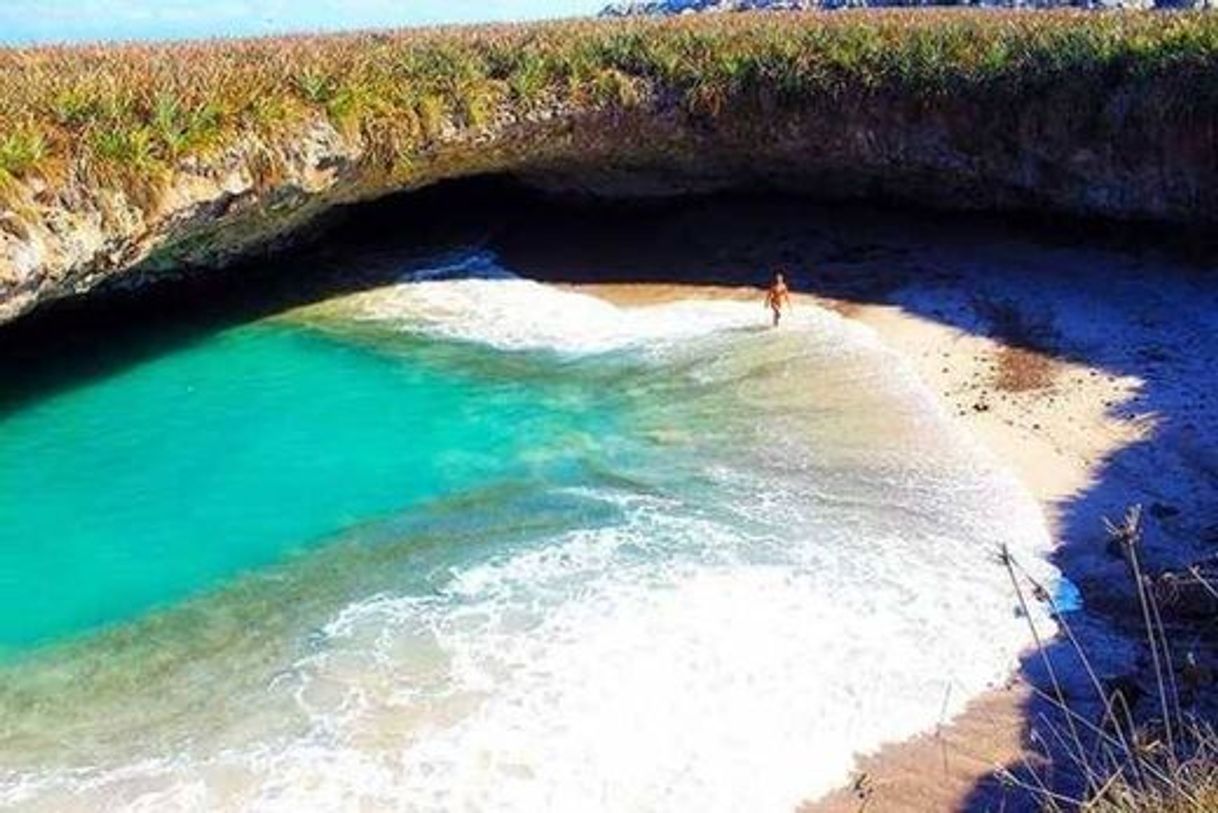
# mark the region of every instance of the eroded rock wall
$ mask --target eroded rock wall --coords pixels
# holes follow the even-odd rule
[[[182,161],[153,207],[122,193],[95,190],[80,182],[60,191],[25,188],[17,204],[0,211],[0,321],[12,320],[42,303],[109,285],[133,285],[184,269],[216,268],[294,240],[330,208],[452,178],[483,173],[508,173],[551,191],[627,197],[684,194],[734,188],[790,190],[826,199],[875,199],[949,210],[1040,210],[1071,215],[1202,224],[1218,221],[1218,142],[1213,123],[1155,121],[1126,113],[1119,96],[1105,103],[1101,117],[1071,117],[1070,100],[1046,97],[1020,107],[978,111],[975,101],[947,98],[932,104],[877,98],[790,111],[761,101],[734,110],[699,113],[656,89],[627,109],[545,108],[520,117],[504,109],[476,130],[451,124],[410,162],[409,173],[390,175],[364,160],[372,145],[321,120],[305,125],[278,152],[272,169],[256,139],[244,141],[211,159]]]

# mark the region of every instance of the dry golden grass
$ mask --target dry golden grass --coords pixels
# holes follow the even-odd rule
[[[1195,626],[1166,625],[1160,603],[1140,560],[1142,539],[1141,508],[1134,506],[1120,522],[1106,523],[1112,541],[1121,551],[1135,589],[1131,613],[1140,618],[1149,675],[1140,676],[1148,683],[1145,709],[1138,715],[1122,689],[1104,685],[1072,626],[1068,615],[1063,615],[1050,592],[1028,575],[1004,548],[999,558],[1006,566],[1024,618],[1028,619],[1049,686],[1036,692],[1059,712],[1056,719],[1040,718],[1034,724],[1041,734],[1035,740],[1046,745],[1045,760],[1080,780],[1085,792],[1073,794],[1056,789],[1037,768],[1027,765],[1021,775],[1003,770],[1002,778],[1028,792],[1046,813],[1081,811],[1088,813],[1212,813],[1218,809],[1218,732],[1185,703],[1185,691],[1213,690],[1212,677],[1199,683],[1181,663],[1193,663],[1194,652],[1213,619],[1199,620]],[[1057,672],[1071,659],[1051,657],[1046,641],[1040,637],[1028,607],[1031,600],[1047,604],[1061,629],[1061,645],[1073,653],[1071,668],[1082,668],[1102,711],[1098,720],[1079,710],[1082,699],[1065,690]],[[1218,597],[1218,586],[1203,580],[1206,589]]]
[[[945,98],[972,100],[979,121],[1002,126],[1002,117],[1023,104],[1053,95],[1081,127],[1111,127],[1109,102],[1120,91],[1125,119],[1213,122],[1218,108],[1218,17],[1202,14],[1038,13],[920,9],[824,14],[719,15],[671,20],[593,21],[182,43],[0,49],[0,197],[16,182],[39,178],[54,189],[72,182],[154,192],[179,162],[256,138],[272,158],[306,119],[324,118],[366,145],[369,158],[389,171],[409,169],[416,155],[448,125],[479,128],[501,113],[517,116],[560,102],[570,108],[631,107],[650,89],[663,91],[692,114],[711,118],[731,111],[834,108],[876,98],[930,106]]]

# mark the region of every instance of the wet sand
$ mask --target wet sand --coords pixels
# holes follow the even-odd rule
[[[354,230],[320,262],[335,273],[316,284],[327,294],[393,281],[401,272],[402,241],[417,237],[397,227],[425,210],[435,212],[437,251],[483,244],[517,274],[542,281],[569,284],[618,302],[638,304],[691,297],[741,297],[756,301],[759,324],[767,322],[760,288],[773,268],[782,268],[800,297],[862,322],[910,360],[950,413],[1001,458],[1040,502],[1059,548],[1053,562],[1080,587],[1089,608],[1109,610],[1124,601],[1125,565],[1107,554],[1102,518],[1119,516],[1132,503],[1147,507],[1144,552],[1151,568],[1178,566],[1214,552],[1218,537],[1218,280],[1214,266],[1173,257],[1169,241],[1112,246],[1073,233],[1070,223],[1031,233],[1001,221],[812,205],[784,198],[685,200],[671,206],[600,210],[569,206],[507,205],[491,194],[455,227],[452,204],[421,203],[406,214],[392,209]],[[859,759],[868,811],[1021,810],[991,778],[994,769],[1036,758],[1027,746],[1033,678],[1023,669],[935,731]],[[276,312],[322,295],[303,285],[291,258],[284,261],[283,292],[249,307],[241,284],[226,298],[174,285],[177,306],[165,318],[179,323],[209,303],[199,330]],[[1089,640],[1101,642],[1102,676],[1130,671],[1128,648],[1101,614],[1090,613]],[[858,811],[863,802],[850,788],[805,805],[806,811]],[[90,342],[140,320],[120,310],[83,337]],[[37,348],[79,331],[35,332]],[[114,362],[120,366],[144,352],[137,346]],[[367,268],[367,280],[350,276],[353,267]]]
[[[895,302],[867,302],[831,296],[800,295],[794,307],[815,303],[872,327],[886,344],[905,354],[946,408],[1004,462],[1042,504],[1053,537],[1063,551],[1072,546],[1084,549],[1082,566],[1063,568],[1075,579],[1081,571],[1104,579],[1099,530],[1092,521],[1079,522],[1076,501],[1098,489],[1115,490],[1109,507],[1161,499],[1160,483],[1175,480],[1176,494],[1203,495],[1208,489],[1195,485],[1209,476],[1204,466],[1214,447],[1215,419],[1186,398],[1177,407],[1190,412],[1199,468],[1180,467],[1178,449],[1163,448],[1155,429],[1164,416],[1144,413],[1131,406],[1146,389],[1146,380],[1113,371],[1114,364],[1089,363],[1066,349],[1099,330],[1107,351],[1144,356],[1144,332],[1129,329],[1160,314],[1165,303],[1157,299],[1125,298],[1119,320],[1099,323],[1084,297],[1075,313],[1068,310],[1071,300],[1060,300],[1054,318],[1054,335],[1029,347],[1015,336],[996,336],[984,327],[994,319],[992,299],[946,296],[941,281],[890,274],[889,282],[902,292]],[[804,805],[803,813],[844,813],[857,810],[915,812],[961,809],[999,809],[1005,790],[992,776],[997,767],[1037,764],[1037,754],[1027,746],[1028,708],[1035,702],[1027,677],[1020,673],[971,703],[967,712],[930,733],[861,758],[856,786]],[[580,289],[622,304],[644,304],[686,297],[755,298],[762,318],[760,289],[656,284],[582,285]],[[1186,320],[1156,332],[1162,358],[1183,358],[1204,338],[1206,327]],[[1016,295],[1000,300],[1012,322],[1030,319],[1040,304],[1040,295],[1022,301]],[[1191,288],[1178,284],[1168,295],[1183,307]],[[950,319],[927,318],[940,307],[956,307]],[[1137,446],[1139,454],[1123,456],[1117,472],[1110,465],[1115,457]],[[1093,285],[1104,286],[1103,274],[1095,274]],[[1095,288],[1097,297],[1112,293]],[[1202,368],[1213,374],[1213,363]]]

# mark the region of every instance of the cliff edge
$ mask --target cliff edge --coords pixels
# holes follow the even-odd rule
[[[904,11],[833,15],[728,15],[192,44],[0,51],[0,321],[12,320],[42,303],[109,285],[132,285],[187,269],[213,268],[284,245],[330,208],[471,174],[506,173],[553,191],[606,196],[673,195],[735,187],[795,191],[826,199],[870,199],[957,210],[1035,210],[1073,215],[1197,224],[1218,221],[1218,22],[1202,14],[997,13]]]

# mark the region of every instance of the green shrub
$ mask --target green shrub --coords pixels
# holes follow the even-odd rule
[[[29,129],[18,129],[0,137],[0,176],[15,178],[25,175],[34,169],[44,157],[46,153],[46,146],[43,136],[39,133]]]
[[[403,167],[447,124],[482,127],[504,112],[523,116],[547,104],[627,108],[649,98],[673,102],[695,116],[737,116],[756,122],[777,111],[826,110],[872,101],[918,107],[946,103],[974,111],[980,128],[998,128],[1020,109],[1049,97],[1070,113],[1068,124],[1082,132],[1103,132],[1106,99],[1119,97],[1130,120],[1191,122],[1204,129],[1218,117],[1218,15],[896,9],[828,14],[713,15],[664,20],[595,21],[150,45],[0,49],[0,171],[10,180],[35,172],[67,182],[76,171],[123,167],[106,181],[140,185],[186,157],[224,148],[252,135],[272,155],[283,154],[301,119],[324,118],[365,140],[366,153]]]

